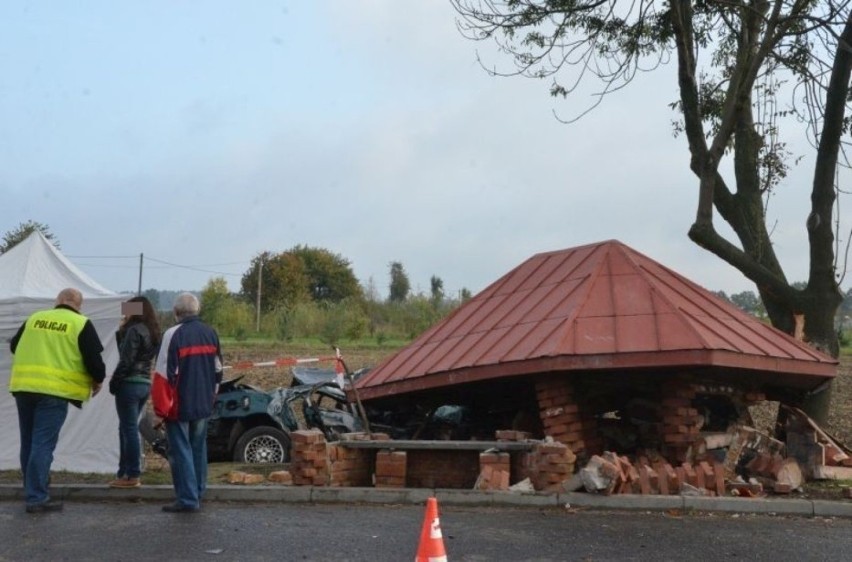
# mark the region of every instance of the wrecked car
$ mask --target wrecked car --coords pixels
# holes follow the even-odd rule
[[[246,383],[239,377],[223,382],[220,386],[208,425],[207,442],[209,460],[251,463],[287,463],[290,458],[290,432],[301,429],[320,429],[328,440],[337,440],[341,433],[363,431],[363,426],[339,385],[334,371],[311,370],[305,374],[294,368],[292,386],[266,391]],[[153,427],[151,412],[147,412],[140,421],[140,433],[156,453],[167,457],[168,446],[164,431]]]

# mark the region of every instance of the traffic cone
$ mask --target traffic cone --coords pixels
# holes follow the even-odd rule
[[[446,552],[444,547],[438,514],[437,501],[435,497],[430,497],[427,501],[426,510],[421,533],[420,542],[414,562],[447,562]]]

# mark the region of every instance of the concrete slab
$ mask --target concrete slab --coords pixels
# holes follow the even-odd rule
[[[686,509],[693,509],[701,511],[709,511],[739,513],[781,514],[813,516],[813,504],[810,500],[787,499],[774,499],[723,497],[712,497],[684,496],[684,504]]]
[[[482,493],[490,493],[493,497],[493,505],[528,507],[560,507],[558,494],[548,493],[524,493],[501,491],[493,491],[491,492],[479,492]]]
[[[574,492],[559,493],[560,504],[569,504],[573,507],[588,507],[612,509],[649,510],[684,509],[683,496],[667,495],[644,495],[632,494],[604,495]]]
[[[231,501],[264,502],[307,503],[311,501],[312,488],[303,486],[250,486],[219,485],[215,486],[208,486],[205,501]]]
[[[429,489],[405,488],[396,489],[382,488],[352,487],[316,487],[312,489],[311,501],[331,503],[368,503],[391,504],[412,504],[425,503],[427,499],[433,495],[433,491]]]
[[[425,504],[429,497],[437,497],[440,504],[466,506],[562,507],[566,504],[575,507],[640,510],[690,509],[698,511],[729,513],[745,513],[852,518],[852,501],[809,500],[788,498],[748,498],[644,495],[623,495],[607,496],[578,492],[554,494],[543,493],[487,492],[471,490],[415,488],[393,489],[293,486],[258,486],[212,485],[208,487],[206,501],[307,503],[311,502],[344,503]],[[102,484],[54,485],[50,491],[55,498],[74,501],[173,501],[174,493],[170,485],[146,485],[133,489],[111,489]],[[0,489],[0,501],[25,501],[21,484],[1,484]]]
[[[440,503],[447,505],[466,505],[489,506],[495,504],[495,498],[494,494],[471,490],[447,489],[435,489],[434,495]]]
[[[852,502],[844,501],[813,500],[814,514],[815,516],[826,517],[847,517],[852,518]]]

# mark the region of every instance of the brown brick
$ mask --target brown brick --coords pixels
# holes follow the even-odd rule
[[[716,494],[719,496],[724,496],[726,492],[725,477],[725,473],[723,464],[716,462],[713,466],[715,485]]]
[[[324,436],[320,430],[298,430],[291,432],[291,441],[294,443],[312,443],[324,442]]]
[[[645,466],[638,467],[640,490],[640,494],[646,495],[651,494],[650,480],[648,472],[648,468]]]
[[[657,484],[661,495],[670,495],[670,489],[669,485],[670,481],[670,476],[666,469],[666,464],[661,461],[659,461],[653,465],[658,477]]]

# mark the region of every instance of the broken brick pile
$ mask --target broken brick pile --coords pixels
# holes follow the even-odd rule
[[[549,441],[535,441],[534,447],[531,451],[519,454],[514,457],[515,462],[511,469],[511,480],[516,482],[529,478],[535,490],[544,491],[557,491],[561,489],[562,483],[570,479],[575,471],[576,456],[573,450],[564,443]],[[515,441],[519,442],[530,441],[528,433],[510,430],[498,430],[495,434],[496,441]],[[510,455],[503,452],[501,459],[509,459]]]
[[[686,487],[691,487],[697,494],[713,496],[726,494],[724,467],[719,463],[704,461],[697,463],[683,463],[677,467],[661,460],[654,462],[644,458],[638,459],[634,465],[627,457],[608,451],[600,455],[594,455],[579,474],[583,485],[588,491],[606,494],[644,494],[676,495],[682,493]]]
[[[839,442],[818,427],[814,421],[797,408],[787,407],[785,424],[786,442],[788,456],[795,457],[804,468],[808,477],[818,478],[847,480],[852,478],[852,453]]]

